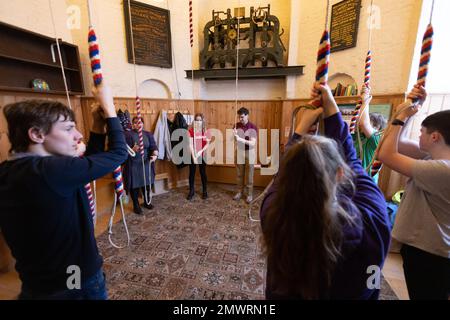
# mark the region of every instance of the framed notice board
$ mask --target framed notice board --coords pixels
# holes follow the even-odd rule
[[[369,113],[379,113],[383,115],[387,121],[389,121],[391,117],[392,109],[392,104],[371,104],[369,108]]]
[[[392,108],[392,104],[370,104],[369,107],[369,113],[378,113],[382,114],[387,121],[389,121],[391,117]],[[356,104],[339,104],[338,107],[340,110],[342,114],[344,121],[346,121],[349,125],[351,120],[353,112],[356,106]]]
[[[361,0],[344,0],[332,6],[331,21],[330,31],[331,51],[332,52],[338,51],[354,47],[356,47],[361,5]]]
[[[170,18],[170,11],[161,8],[134,1],[130,1],[131,15],[131,21],[135,53],[136,64],[143,65],[156,66],[166,68],[172,68],[172,52],[171,41]],[[128,57],[128,62],[133,64],[133,57],[131,37],[130,17],[128,0],[123,0],[124,9],[124,13],[126,32],[126,37]]]

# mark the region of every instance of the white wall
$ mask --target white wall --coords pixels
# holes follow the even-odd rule
[[[122,0],[91,0],[91,12],[94,26],[99,42],[103,73],[106,81],[110,84],[116,96],[131,97],[136,95],[134,66],[128,62],[127,54],[125,28],[125,20]],[[136,70],[138,85],[149,79],[158,79],[169,87],[173,97],[177,97],[177,89],[175,73],[175,65],[178,72],[178,81],[181,93],[181,98],[188,99],[192,97],[191,81],[184,78],[184,69],[191,69],[191,62],[188,50],[189,46],[188,1],[156,1],[147,0],[140,2],[170,10],[172,46],[175,53],[172,69],[137,65]],[[75,42],[79,45],[84,67],[84,75],[89,93],[92,81],[89,63],[87,37],[88,27],[86,0],[65,0],[70,5],[76,5],[82,7],[82,27],[78,30],[73,30],[72,34]],[[139,95],[143,97],[162,98],[167,98],[167,94],[163,87],[157,84],[153,91],[151,86],[145,85],[140,88]]]
[[[238,100],[280,100],[285,99],[285,79],[242,79],[238,81],[238,87],[237,92]],[[236,80],[216,81],[206,81],[202,80],[202,86],[201,99],[208,100],[235,100],[236,94]]]
[[[410,69],[410,63],[412,58],[421,4],[421,0],[377,0],[373,3],[380,8],[380,29],[372,30],[372,67],[371,84],[374,94],[393,93],[404,92],[407,88]],[[299,14],[292,11],[292,15],[297,15],[300,21],[297,31],[299,37],[298,44],[298,60],[291,63],[306,65],[305,75],[296,79],[296,91],[295,96],[301,98],[308,97],[310,89],[315,77],[317,50],[320,38],[324,28],[326,9],[326,1],[314,1],[300,0]],[[364,63],[368,48],[368,30],[367,23],[369,16],[368,8],[371,0],[363,0],[362,4],[357,41],[357,47],[337,52],[331,54],[329,72],[330,76],[336,73],[346,73],[357,81],[358,87],[362,84],[364,72]],[[340,0],[332,0],[331,5],[336,3]],[[295,49],[291,45],[291,50]]]
[[[191,51],[189,43],[189,12],[188,1],[170,0],[159,1],[143,0],[141,2],[160,7],[170,10],[172,44],[174,52],[172,69],[143,66],[136,66],[138,83],[153,78],[164,82],[170,89],[174,98],[178,96],[177,82],[182,99],[230,99],[235,97],[235,86],[234,81],[206,82],[200,79],[195,80],[193,90],[192,79],[185,79],[185,70],[199,69],[199,53],[203,46],[203,27],[210,19],[212,9],[223,10],[245,5],[248,16],[250,6],[266,6],[269,1],[239,1],[229,2],[200,0],[193,2],[194,36],[194,46]],[[134,96],[134,66],[127,61],[125,30],[122,0],[91,0],[91,10],[95,28],[99,41],[102,59],[102,66],[105,78],[113,88],[114,92],[117,96]],[[285,80],[248,80],[239,82],[239,99],[276,99],[285,97]],[[81,8],[82,16],[81,29],[71,31],[74,40],[80,47],[84,69],[84,76],[88,94],[90,90],[90,74],[87,41],[87,15],[86,0],[66,0],[68,5],[76,5]],[[281,0],[271,4],[271,13],[278,16],[285,31],[282,39],[287,47],[289,38],[290,0]],[[159,90],[157,85],[151,92],[151,86],[143,86],[144,91],[139,94],[143,96],[157,98],[167,98],[166,92]]]
[[[271,4],[271,12],[279,18],[282,26],[286,31],[282,39],[289,51],[288,65],[305,65],[305,75],[279,80],[239,80],[239,99],[247,100],[297,98],[307,98],[315,76],[317,47],[324,25],[326,1],[294,0],[245,0],[239,1],[193,0],[194,12],[194,47],[191,54],[189,39],[188,1],[174,0],[140,0],[142,2],[170,10],[172,43],[174,50],[174,67],[170,69],[146,66],[137,66],[137,76],[139,84],[148,79],[157,79],[167,85],[173,97],[177,97],[177,78],[182,99],[186,99],[231,100],[235,98],[235,81],[211,81],[195,80],[194,90],[190,79],[186,79],[184,70],[199,69],[199,52],[203,45],[203,27],[211,18],[211,11],[244,6],[248,15],[250,6],[256,7]],[[417,32],[422,0],[374,0],[375,5],[380,8],[380,29],[373,30],[372,49],[373,53],[372,72],[372,87],[375,94],[403,92],[407,90],[410,74],[414,73],[411,68],[414,48],[423,31]],[[104,76],[112,87],[116,96],[133,97],[135,93],[133,64],[128,64],[122,0],[91,0],[93,20],[99,40]],[[91,75],[88,55],[87,36],[88,18],[85,0],[52,0],[58,36],[79,46],[85,81],[86,93],[90,93]],[[0,20],[37,32],[53,36],[53,28],[50,17],[47,0],[25,0],[5,1],[0,2]],[[330,74],[345,73],[352,77],[361,85],[363,77],[365,55],[367,51],[368,33],[367,25],[369,0],[363,0],[356,48],[349,49],[331,54]],[[435,27],[436,37],[432,62],[442,60],[443,53],[435,53],[435,48],[442,46],[442,52],[448,52],[449,41],[445,41],[446,26]],[[68,18],[66,7],[79,6],[81,14],[80,28],[71,30],[65,25]],[[167,93],[161,85],[148,85],[143,86],[144,92],[139,92],[142,97],[167,98]],[[440,85],[439,90],[445,89],[445,81],[440,78],[434,78],[436,73],[442,74],[442,64],[436,62],[436,67],[431,72],[433,81]],[[446,7],[435,11],[435,20],[445,20]],[[448,0],[435,0],[442,3],[448,6]],[[437,37],[445,37],[439,42]],[[340,1],[332,0],[332,4]]]
[[[49,5],[49,0],[0,0],[0,21],[31,31],[51,37],[55,37],[55,30],[58,37],[67,42],[72,42],[72,38],[70,30],[66,26],[67,19],[66,10],[66,2],[59,0],[51,0]],[[51,11],[53,13],[55,24],[54,28],[51,16]],[[50,3],[51,5],[52,10],[50,10]]]
[[[431,53],[431,57],[427,79],[426,88],[429,93],[450,93],[450,85],[448,79],[450,72],[450,66],[448,60],[450,49],[449,33],[450,29],[450,20],[448,16],[450,12],[450,1],[446,0],[435,0],[435,4],[433,12],[432,23],[434,31],[433,41],[433,45]],[[424,0],[422,14],[420,20],[419,30],[417,34],[414,56],[409,84],[409,89],[416,83],[423,35],[430,20],[430,16],[432,5],[432,0]]]

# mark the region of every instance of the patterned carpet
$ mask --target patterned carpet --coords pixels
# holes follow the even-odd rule
[[[232,200],[233,193],[228,186],[210,184],[208,200],[202,200],[198,194],[190,202],[184,199],[188,190],[184,187],[156,197],[152,200],[156,208],[151,211],[146,210],[144,215],[129,215],[127,220],[131,237],[130,248],[116,249],[109,244],[107,231],[97,239],[99,248],[104,258],[104,267],[107,277],[107,282],[110,300],[170,300],[177,299],[200,300],[264,300],[265,272],[266,266],[264,257],[261,255],[259,222],[251,222],[248,218],[245,202],[241,200],[239,204]],[[115,242],[126,243],[124,230],[121,223],[115,226]],[[392,299],[395,295],[383,278],[382,285],[383,299]],[[256,195],[262,191],[255,191]]]

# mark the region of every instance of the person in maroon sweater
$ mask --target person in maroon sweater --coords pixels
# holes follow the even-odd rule
[[[249,121],[249,110],[243,107],[237,111],[239,118],[239,122],[236,123],[234,129],[234,135],[237,146],[237,162],[236,166],[237,174],[237,181],[238,191],[233,199],[239,201],[245,193],[247,194],[246,201],[247,203],[251,203],[253,199],[253,188],[254,166],[256,163],[256,149],[258,130],[256,125]],[[245,178],[247,175],[247,181],[245,184]]]
[[[268,262],[266,293],[266,299],[377,299],[379,295],[379,281],[380,271],[387,253],[390,240],[389,222],[386,205],[383,194],[365,171],[357,157],[347,125],[343,119],[328,87],[316,86],[313,92],[314,98],[321,92],[323,108],[312,110],[303,108],[299,113],[299,120],[293,137],[289,143],[278,173],[262,204],[260,214],[264,241]],[[322,112],[324,116],[325,137],[308,135]]]

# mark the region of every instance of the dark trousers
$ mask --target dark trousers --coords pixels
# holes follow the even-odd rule
[[[191,191],[193,192],[194,190],[195,180],[195,176],[197,164],[191,163],[189,166],[189,186]],[[203,162],[198,164],[200,171],[201,179],[204,193],[205,192],[207,191],[207,184],[206,167],[206,163]]]
[[[403,262],[404,273],[410,299],[413,300],[447,300],[450,296],[450,259],[432,254],[411,246],[403,245],[401,251]]]
[[[133,202],[133,206],[136,208],[137,207],[139,207],[139,199],[140,189],[142,192],[144,202],[145,200],[145,188],[143,187],[141,188],[135,188],[130,190],[130,195]],[[147,186],[147,199],[149,199],[150,195],[150,186]]]
[[[82,284],[80,289],[66,290],[50,294],[42,294],[36,293],[27,289],[22,286],[22,290],[18,298],[20,300],[107,300],[108,296],[107,292],[106,285],[105,275],[101,269],[96,274],[88,279]]]

